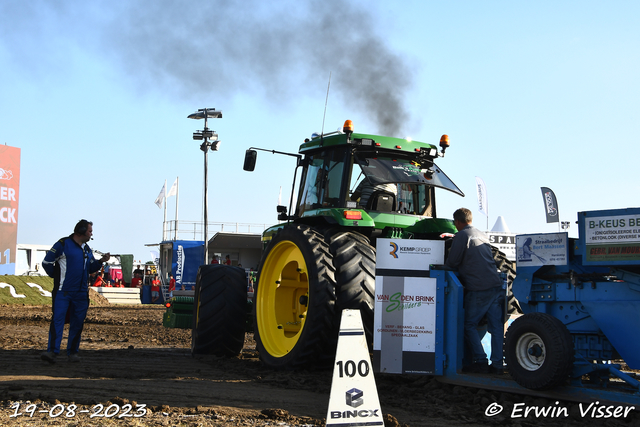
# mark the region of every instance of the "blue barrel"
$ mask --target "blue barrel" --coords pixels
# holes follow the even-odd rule
[[[141,291],[141,303],[144,304],[151,304],[152,299],[151,294],[151,286],[149,285],[143,285]]]

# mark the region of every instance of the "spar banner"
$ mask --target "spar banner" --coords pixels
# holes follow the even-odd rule
[[[20,166],[20,148],[12,147],[4,145],[0,145],[0,275],[15,275],[17,237]]]
[[[559,222],[559,214],[557,200],[555,195],[553,191],[549,188],[545,187],[541,187],[542,194],[545,208],[546,218],[547,223]]]

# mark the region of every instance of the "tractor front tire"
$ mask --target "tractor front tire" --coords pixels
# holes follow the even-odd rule
[[[504,355],[508,370],[515,381],[522,386],[529,389],[538,390],[550,389],[563,384],[568,380],[573,367],[573,359],[574,349],[570,333],[564,324],[556,318],[545,313],[530,313],[517,318],[508,329],[505,338]]]
[[[334,323],[336,295],[335,290],[335,273],[329,248],[322,235],[306,225],[287,224],[273,237],[265,250],[258,269],[258,280],[254,295],[254,336],[258,352],[263,363],[269,367],[276,369],[288,369],[302,367],[312,367],[332,362],[335,354],[336,341]]]
[[[358,309],[360,312],[368,343],[372,349],[374,323],[376,251],[366,237],[354,231],[330,230],[326,233],[325,238],[329,243],[336,274],[337,317],[336,321],[338,329],[342,310],[347,309]]]
[[[246,272],[241,268],[224,265],[204,265],[199,268],[197,275],[194,304],[192,338],[191,351],[193,355],[200,354],[212,354],[217,356],[234,357],[241,353],[244,344],[247,303],[247,291]]]

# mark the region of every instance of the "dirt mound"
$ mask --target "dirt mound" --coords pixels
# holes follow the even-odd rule
[[[110,304],[109,300],[105,297],[99,294],[98,292],[91,288],[89,288],[89,296],[90,300],[93,304],[102,306],[106,305],[110,305]]]

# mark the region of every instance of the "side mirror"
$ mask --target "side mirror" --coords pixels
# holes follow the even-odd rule
[[[286,206],[278,205],[277,208],[278,216],[278,220],[285,221],[289,219],[287,213],[287,208]]]
[[[257,151],[253,150],[247,150],[246,149],[243,169],[246,171],[254,171],[257,158]]]

